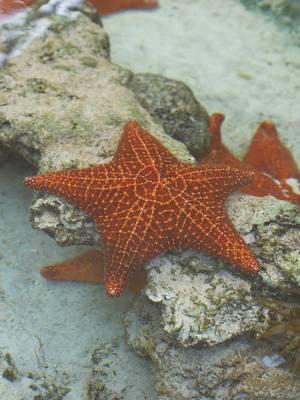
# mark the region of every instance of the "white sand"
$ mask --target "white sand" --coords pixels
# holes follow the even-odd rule
[[[272,118],[277,124],[283,139],[300,159],[300,116],[299,112],[300,96],[300,37],[283,31],[265,17],[248,12],[237,0],[160,0],[161,8],[154,11],[133,11],[117,14],[104,19],[104,24],[111,38],[113,61],[137,72],[152,72],[182,80],[192,88],[196,96],[210,112],[223,111],[227,118],[224,128],[227,144],[240,154],[244,151],[258,121],[265,118]],[[127,386],[134,384],[124,395],[125,400],[145,399],[152,400],[156,399],[148,363],[129,352],[124,346],[122,314],[129,307],[132,297],[128,295],[116,300],[108,299],[100,288],[95,285],[47,282],[38,274],[39,267],[65,258],[79,249],[59,249],[54,241],[41,232],[33,231],[28,220],[28,211],[31,195],[22,185],[22,177],[33,172],[21,162],[11,162],[0,168],[0,352],[11,354],[21,374],[29,371],[42,373],[60,380],[64,371],[70,375],[69,387],[73,390],[64,399],[69,400],[82,400],[91,370],[91,353],[96,348],[115,339],[121,344],[112,359],[117,378],[110,375],[106,378],[107,382],[127,380]],[[0,400],[31,399],[30,382],[25,376],[12,383],[0,377]]]

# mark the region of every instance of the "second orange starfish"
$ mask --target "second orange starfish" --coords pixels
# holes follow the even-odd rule
[[[242,161],[236,158],[221,141],[221,126],[224,119],[224,115],[220,113],[211,114],[209,130],[212,136],[212,141],[210,149],[207,155],[199,159],[200,163],[207,164],[223,164],[248,171],[253,173],[254,177],[252,181],[240,189],[241,192],[260,197],[270,195],[282,200],[286,200],[300,205],[300,190],[299,186],[300,180],[300,173],[297,164],[288,149],[283,145],[279,139],[275,125],[270,121],[264,121],[260,124]]]
[[[158,1],[154,0],[89,0],[96,8],[100,15],[105,15],[117,12],[128,9],[149,9],[158,7]]]

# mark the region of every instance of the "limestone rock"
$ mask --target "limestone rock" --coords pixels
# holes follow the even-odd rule
[[[139,298],[126,316],[125,325],[128,343],[139,355],[151,357],[156,388],[160,400],[213,400],[217,399],[228,400],[248,399],[255,400],[279,400],[283,399],[298,400],[300,385],[297,376],[280,367],[275,368],[267,367],[263,362],[263,356],[274,353],[274,349],[268,343],[244,337],[211,347],[184,348],[173,341],[171,337],[164,332],[159,322],[159,308]]]
[[[265,284],[269,285],[272,288],[279,288],[283,294],[286,288],[299,287],[300,281],[300,208],[288,202],[278,200],[270,196],[260,198],[252,196],[244,196],[236,194],[231,196],[228,208],[230,218],[241,234],[245,236],[246,241],[252,246],[260,261],[262,266],[260,276]]]
[[[162,311],[161,319],[164,330],[175,337],[177,342],[186,347],[198,344],[214,345],[248,332],[262,332],[267,328],[269,319],[267,310],[257,304],[252,295],[250,282],[236,276],[229,271],[217,268],[203,272],[193,270],[188,263],[181,259],[181,264],[174,260],[179,257],[173,257],[173,262],[166,257],[157,258],[147,267],[149,283],[144,294],[153,302],[161,305]],[[202,262],[201,258],[195,254],[193,262]]]

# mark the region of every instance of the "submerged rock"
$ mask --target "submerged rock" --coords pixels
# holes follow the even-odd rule
[[[227,200],[227,208],[231,219],[238,230],[258,255],[261,265],[261,271],[257,277],[248,277],[233,270],[225,270],[222,262],[213,259],[191,251],[177,251],[154,259],[147,267],[148,283],[144,291],[145,300],[139,298],[127,315],[125,321],[128,343],[138,354],[150,356],[152,361],[157,390],[162,400],[176,399],[180,400],[197,399],[276,399],[288,398],[292,400],[297,400],[300,388],[297,377],[286,369],[282,359],[276,368],[267,366],[263,360],[274,357],[281,348],[280,338],[274,338],[272,344],[255,338],[269,326],[270,318],[268,309],[262,306],[259,299],[265,296],[285,296],[289,289],[299,287],[300,233],[299,225],[300,210],[297,206],[271,197],[260,198],[238,194],[234,194]]]
[[[281,368],[267,368],[260,360],[264,355],[274,353],[274,348],[266,342],[253,339],[246,336],[211,347],[182,348],[170,335],[165,333],[159,322],[160,312],[158,307],[138,298],[132,308],[127,314],[125,320],[125,325],[128,343],[139,355],[150,357],[152,361],[156,389],[160,400],[189,400],[193,399],[210,400],[220,399],[227,400],[251,399],[256,400],[280,400],[284,399],[297,400],[300,390],[300,385],[298,377]]]
[[[300,4],[298,0],[241,0],[248,8],[253,9],[257,9],[274,16],[276,20],[290,29],[291,27],[297,30],[299,25],[300,17]]]
[[[251,283],[221,268],[214,268],[210,270],[203,265],[203,260],[196,254],[192,254],[189,260],[185,254],[184,259],[180,260],[180,256],[173,256],[173,262],[166,257],[160,257],[153,261],[147,269],[149,282],[144,294],[154,303],[159,304],[162,310],[161,321],[165,331],[175,337],[177,342],[186,347],[198,344],[216,345],[246,332],[262,332],[267,328],[269,319],[267,310],[256,303],[251,292]],[[190,263],[198,264],[196,270],[190,267]]]

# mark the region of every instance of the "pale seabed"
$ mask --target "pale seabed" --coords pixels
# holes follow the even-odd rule
[[[282,137],[299,160],[300,154],[300,118],[299,114],[300,94],[300,58],[296,35],[289,34],[266,17],[248,11],[236,0],[208,2],[204,0],[160,0],[161,8],[154,11],[133,11],[118,14],[105,18],[104,25],[110,36],[113,61],[136,72],[151,72],[182,80],[190,86],[197,97],[210,112],[223,111],[227,117],[224,127],[227,144],[239,154],[244,151],[258,121],[265,118],[272,118],[278,125]],[[124,344],[122,317],[134,297],[129,293],[119,299],[108,299],[98,285],[47,282],[39,274],[40,267],[63,259],[79,252],[78,248],[60,248],[46,234],[32,230],[29,220],[29,207],[32,193],[24,188],[22,181],[24,176],[32,174],[34,170],[21,160],[13,159],[0,167],[0,352],[9,352],[20,371],[38,371],[54,377],[66,372],[72,377],[69,386],[72,390],[64,399],[81,399],[92,368],[91,354],[94,349],[110,343],[119,343],[112,362],[119,381],[127,383],[129,388],[124,398],[156,400],[149,362],[134,355]],[[0,379],[1,400],[18,399],[28,385],[25,378],[13,384],[7,380]]]

